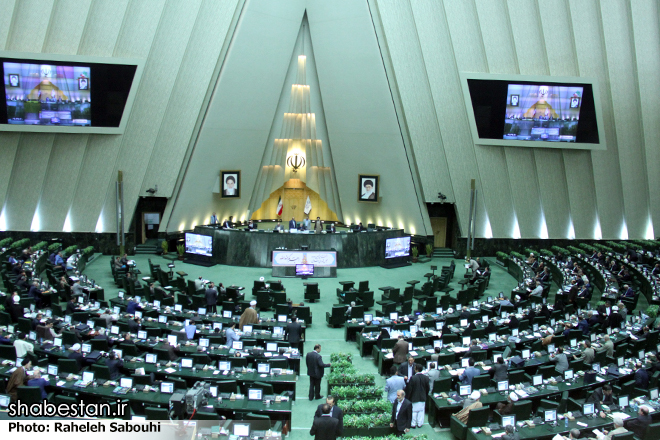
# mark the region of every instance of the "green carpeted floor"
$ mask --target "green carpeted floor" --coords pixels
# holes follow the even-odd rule
[[[321,293],[321,301],[309,305],[313,315],[313,325],[307,329],[305,350],[309,352],[315,343],[321,344],[324,360],[328,362],[330,353],[339,351],[353,353],[354,363],[360,372],[377,372],[371,358],[359,358],[356,344],[344,342],[344,328],[333,329],[327,325],[325,313],[337,302],[336,291],[339,281],[351,280],[355,282],[368,280],[371,288],[375,293],[375,299],[380,300],[382,292],[376,289],[382,286],[407,287],[406,282],[412,280],[425,281],[424,274],[429,273],[431,264],[440,267],[450,264],[451,259],[433,259],[432,262],[393,269],[386,269],[375,267],[338,270],[337,278],[325,278],[313,279],[318,282]],[[215,282],[221,282],[225,285],[244,285],[249,299],[253,281],[263,276],[268,280],[272,278],[270,269],[260,268],[248,268],[218,265],[208,268],[183,263],[175,260],[176,267],[174,271],[186,271],[190,280],[200,276]],[[297,398],[293,408],[291,439],[307,439],[317,405],[323,401],[309,402],[307,398],[309,383],[303,360],[302,373],[296,386]],[[105,289],[106,299],[115,297],[119,289],[115,286],[109,267],[110,256],[103,256],[88,265],[85,273]],[[491,264],[493,272],[487,294],[495,294],[501,291],[510,292],[516,285],[516,281],[501,267]],[[294,278],[286,278],[282,280],[288,296],[296,303],[303,301],[303,280]],[[149,271],[148,258],[164,267],[172,261],[159,256],[137,255],[134,258],[139,269],[145,274]],[[445,428],[438,433],[426,423],[422,428],[414,430],[418,433],[426,433],[431,438],[454,438]],[[454,296],[461,287],[455,283],[463,278],[463,270],[462,261],[458,260],[455,276],[450,286],[454,288]],[[377,375],[377,384],[384,387],[385,379]],[[326,394],[326,380],[322,381],[322,395]],[[266,316],[271,316],[274,312],[266,312]]]

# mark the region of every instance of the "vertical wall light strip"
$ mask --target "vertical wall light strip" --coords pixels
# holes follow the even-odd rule
[[[520,239],[521,238],[521,234],[518,221],[517,216],[514,215],[514,223],[512,233],[512,238],[516,239]]]
[[[620,234],[620,239],[623,240],[627,240],[628,238],[628,234],[627,225],[624,218]]]
[[[34,214],[30,229],[32,232],[36,232],[40,230],[40,221],[39,210],[39,206],[38,204]]]
[[[5,231],[7,230],[6,221],[5,211],[5,207],[3,207],[2,211],[0,214],[0,231]]]
[[[71,218],[71,214],[70,210],[67,214],[63,227],[63,232],[70,232],[72,231]]]
[[[100,233],[104,232],[103,213],[103,211],[102,211],[98,219],[95,230],[96,233]]]
[[[603,239],[602,238],[602,232],[600,222],[598,216],[596,216],[596,223],[594,231],[594,239],[599,240]]]
[[[567,238],[573,240],[571,239],[575,239],[575,232],[574,225],[572,221],[572,217],[570,215],[569,217],[569,222],[567,234]]]
[[[548,239],[549,235],[545,216],[543,212],[541,212],[541,217],[540,228],[539,237],[542,239]]]
[[[654,233],[653,224],[651,216],[649,216],[646,233],[645,234],[645,239],[649,240],[653,240],[655,237]]]
[[[485,220],[485,224],[484,237],[488,239],[493,238],[492,228],[487,213],[484,213]]]

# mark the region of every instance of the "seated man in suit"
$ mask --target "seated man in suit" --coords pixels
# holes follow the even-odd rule
[[[40,388],[41,394],[42,399],[47,399],[48,395],[45,389],[46,386],[50,385],[50,382],[45,379],[41,377],[41,371],[36,368],[33,374],[33,378],[27,381],[27,386],[34,386]]]
[[[586,399],[585,403],[594,403],[595,409],[598,411],[601,418],[605,418],[606,415],[601,405],[610,405],[614,404],[614,397],[612,391],[612,386],[608,384],[602,386],[602,388],[598,388]]]
[[[339,420],[331,416],[331,406],[326,403],[322,405],[322,413],[320,417],[315,417],[310,431],[310,435],[314,435],[316,440],[334,440],[338,435],[338,428]]]
[[[323,407],[326,405],[330,405],[330,416],[338,420],[338,423],[336,429],[336,436],[343,436],[343,414],[342,409],[335,405],[335,397],[331,395],[326,397],[326,404],[320,404],[318,406],[314,416],[315,419],[323,415]]]
[[[233,228],[232,218],[234,217],[230,216],[229,219],[224,220],[222,224],[222,228],[226,229],[230,229]]]
[[[644,438],[647,430],[652,421],[651,417],[649,414],[649,408],[645,406],[640,406],[637,414],[637,418],[632,418],[626,422],[625,427],[629,430],[633,432],[636,437],[640,438]]]
[[[397,398],[393,405],[390,426],[391,428],[395,428],[396,432],[400,435],[410,431],[412,420],[412,404],[409,400],[405,398],[405,391],[400,389],[397,393]]]
[[[251,220],[249,220],[247,228],[249,230],[257,230],[258,228],[256,224]]]

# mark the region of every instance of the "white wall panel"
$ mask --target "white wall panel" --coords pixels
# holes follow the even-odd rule
[[[656,196],[657,190],[660,186],[660,148],[660,125],[657,120],[660,113],[660,102],[657,98],[660,94],[660,34],[658,2],[653,0],[640,0],[631,3],[631,25],[634,37],[636,57],[635,61],[636,77],[640,101],[643,142],[645,149],[645,161],[650,195],[649,200],[655,236],[660,232],[660,199]],[[640,167],[641,163],[636,165]]]
[[[12,19],[14,13],[17,0],[0,0],[0,50],[6,50],[6,45],[8,42],[8,38],[10,31]]]
[[[623,222],[624,205],[617,143],[612,108],[611,91],[609,87],[610,81],[608,73],[599,3],[592,0],[583,0],[575,1],[569,0],[570,10],[580,76],[589,76],[598,78],[603,88],[601,92],[602,114],[605,127],[607,146],[607,151],[591,151],[599,218],[603,238],[619,238]]]
[[[494,236],[499,237],[512,237],[516,222],[503,149],[486,146],[479,146],[474,148],[480,179],[482,184],[481,192]],[[488,68],[482,31],[475,5],[472,1],[458,2],[447,1],[443,3],[446,11],[452,44],[456,60],[458,71],[477,72],[488,72]],[[469,197],[458,201],[462,204],[467,204],[469,210]]]
[[[130,0],[114,0],[110,2],[102,0],[93,0],[85,22],[85,26],[78,50],[78,54],[82,55],[97,56],[112,56],[127,8]]]
[[[481,190],[481,180],[478,172],[474,149],[469,147],[472,143],[459,79],[449,26],[443,3],[431,0],[411,2],[419,36],[425,36],[419,39],[425,62],[441,135],[447,158],[448,166],[457,205],[458,218],[462,233],[467,234],[469,211],[469,203],[461,202],[470,199],[470,180],[475,178],[479,196],[478,201],[477,235],[483,236],[487,229],[487,216]]]
[[[53,147],[44,180],[41,197],[39,202],[40,230],[45,231],[62,231],[65,220],[73,201],[86,146],[89,135],[61,134],[55,136]]]
[[[180,37],[191,35],[201,0],[182,2],[172,1],[166,2],[143,74],[149,81],[143,81],[138,91],[132,111],[132,117],[128,124],[124,135],[120,153],[117,160],[116,169],[123,171],[124,185],[124,198],[128,202],[124,203],[125,227],[127,231],[132,217],[158,133],[162,126],[163,118],[189,39]],[[111,223],[115,200],[111,195],[115,186],[111,183],[108,188],[108,195],[103,212],[105,222]]]
[[[603,33],[605,44],[612,99],[612,114],[616,128],[616,141],[618,148],[618,162],[620,167],[626,223],[629,235],[637,237],[644,236],[648,223],[648,206],[649,202],[648,185],[645,167],[639,167],[645,160],[644,149],[636,71],[636,60],[629,6],[629,2],[622,0],[605,0],[600,2],[602,25],[607,31]]]
[[[24,52],[40,52],[43,46],[45,37],[48,29],[54,3],[54,0],[24,0],[17,2],[12,19],[11,30],[5,50]]]
[[[412,142],[425,196],[427,202],[438,202],[437,193],[441,192],[447,196],[447,202],[454,202],[454,195],[441,136],[430,87],[411,6],[409,1],[390,0],[386,2],[378,2],[381,19],[391,38],[387,38],[387,44],[394,68],[402,103],[407,115],[406,120]]]
[[[29,230],[39,201],[55,135],[51,134],[31,134],[22,134],[20,140],[11,175],[11,179],[5,206],[5,216],[7,230]]]
[[[182,163],[194,127],[207,89],[202,87],[190,88],[191,84],[209,84],[219,56],[237,5],[237,0],[220,2],[207,0],[202,3],[179,69],[173,89],[142,185],[141,194],[145,194],[146,189],[158,186],[158,197],[171,197],[177,176],[174,172],[163,173],[163,169],[170,169],[172,164]]]
[[[4,206],[6,202],[6,198],[16,154],[20,140],[21,134],[14,132],[5,132],[0,134],[0,156],[3,160],[0,160],[0,206]]]
[[[91,0],[56,0],[49,24],[42,51],[45,53],[54,53],[75,54],[78,49],[85,24],[84,18],[87,17],[89,9],[91,4]]]

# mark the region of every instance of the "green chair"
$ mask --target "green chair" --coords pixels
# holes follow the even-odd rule
[[[259,421],[268,422],[268,423],[270,427],[270,418],[268,415],[262,414],[248,413],[244,416],[243,420],[248,421]]]
[[[337,327],[345,325],[346,320],[346,314],[347,306],[343,305],[339,306],[333,306],[331,312],[326,312],[326,320],[328,324],[333,327]]]
[[[78,374],[80,370],[79,370],[77,361],[74,359],[58,359],[57,363],[58,365],[58,372],[63,373]]]
[[[34,386],[21,386],[17,388],[17,399],[22,403],[29,404],[41,403],[43,399],[42,398],[41,391],[40,387]],[[50,396],[52,398],[52,392]]]
[[[467,423],[463,423],[459,419],[452,415],[450,419],[450,432],[459,440],[466,440],[468,429],[474,427],[481,427],[487,425],[490,412],[490,407],[486,406],[481,408],[470,410]]]
[[[320,291],[318,287],[318,283],[307,283],[304,290],[304,298],[305,300],[313,303],[314,302],[318,300],[320,300]]]
[[[164,408],[147,407],[145,410],[146,420],[168,420],[169,418],[168,410]]]

